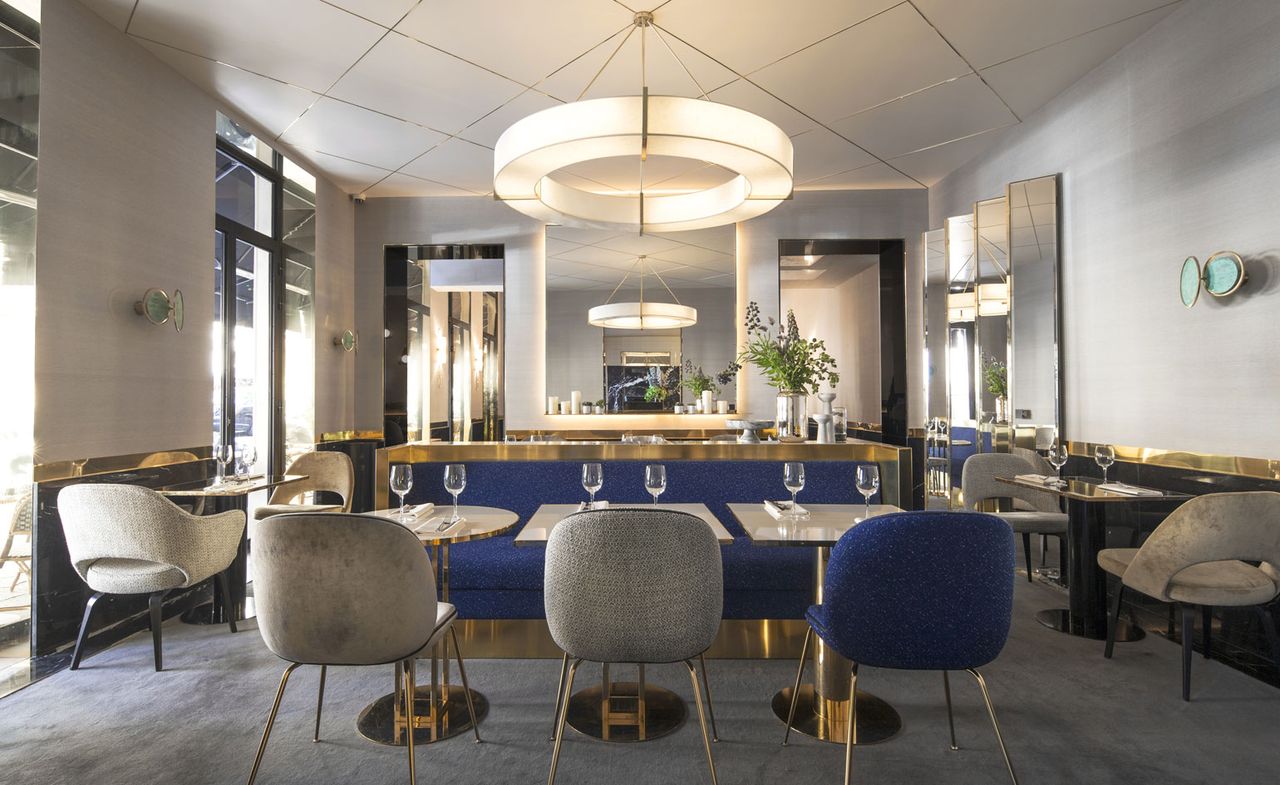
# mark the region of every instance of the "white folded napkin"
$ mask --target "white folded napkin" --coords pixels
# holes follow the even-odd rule
[[[776,520],[780,520],[785,517],[790,517],[792,510],[792,504],[789,500],[785,501],[774,501],[766,500],[763,504],[765,510],[770,516]],[[796,514],[802,517],[810,515],[808,511],[800,505],[796,504],[794,510]]]
[[[1053,476],[1038,474],[1021,474],[1015,475],[1015,479],[1020,481],[1033,483],[1042,485],[1046,485],[1057,482],[1057,478]]]
[[[407,514],[410,519],[416,519],[431,512],[434,508],[434,504],[429,502],[409,507]]]
[[[1163,496],[1163,492],[1159,490],[1130,485],[1118,482],[1099,484],[1099,488],[1106,491],[1119,494],[1131,496],[1150,496],[1154,497]]]

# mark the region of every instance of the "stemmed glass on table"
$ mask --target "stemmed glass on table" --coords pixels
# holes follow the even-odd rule
[[[798,493],[805,488],[805,471],[803,463],[795,462],[786,462],[784,466],[784,485],[791,494],[791,507],[788,513],[788,517],[794,520],[799,518],[796,498]]]
[[[225,483],[227,478],[227,466],[234,458],[234,450],[232,446],[225,443],[221,443],[216,446],[214,450],[214,457],[217,464],[217,468],[216,485],[221,485]]]
[[[1095,449],[1095,461],[1103,472],[1103,484],[1108,483],[1108,468],[1115,463],[1115,451],[1113,446],[1109,445],[1098,445]]]
[[[412,467],[408,464],[393,464],[390,471],[390,489],[400,497],[399,517],[403,520],[407,517],[407,511],[405,498],[413,486]]]
[[[870,498],[880,487],[880,477],[878,465],[858,465],[856,479],[857,490],[863,495],[866,508],[866,517],[870,518]]]
[[[1059,444],[1054,444],[1045,456],[1047,462],[1054,468],[1057,475],[1057,480],[1059,484],[1063,483],[1061,475],[1061,471],[1068,461],[1068,453],[1066,447]]]
[[[452,518],[447,522],[451,524],[456,523],[461,520],[458,505],[458,496],[466,488],[466,473],[464,464],[448,464],[445,469],[444,480],[445,489],[453,496],[453,511]]]
[[[602,464],[598,463],[585,463],[582,467],[582,484],[584,488],[590,495],[590,501],[587,509],[593,509],[595,502],[595,495],[602,488],[603,482]]]
[[[667,482],[665,466],[653,464],[655,465],[647,465],[645,469],[645,484],[646,490],[652,495],[654,507],[658,502],[658,497],[665,491]]]

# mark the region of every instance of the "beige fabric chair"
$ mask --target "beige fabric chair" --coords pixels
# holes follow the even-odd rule
[[[326,670],[329,665],[395,665],[404,684],[398,685],[408,728],[414,728],[414,701],[403,697],[415,695],[414,660],[428,656],[447,633],[451,635],[477,743],[480,739],[471,693],[453,624],[457,614],[453,605],[437,601],[434,571],[422,543],[406,527],[389,520],[368,516],[334,513],[306,513],[271,516],[259,523],[254,544],[254,587],[258,626],[266,646],[280,658],[290,662],[281,680],[248,781],[254,783],[290,674],[302,664],[321,666],[314,739],[318,741]],[[407,732],[410,784],[416,780],[413,733]]]
[[[93,609],[104,594],[148,594],[155,670],[162,670],[161,613],[164,596],[172,590],[191,587],[224,572],[234,561],[246,522],[244,514],[236,510],[202,517],[188,513],[149,488],[127,485],[83,483],[62,488],[56,502],[73,568],[94,592],[87,602],[70,669],[79,669]],[[224,574],[219,582],[225,607],[230,607],[228,583]],[[233,633],[237,630],[233,619],[228,623]]]
[[[350,512],[354,485],[354,470],[350,458],[344,453],[333,451],[313,451],[300,456],[286,469],[286,474],[308,476],[307,480],[274,488],[267,505],[256,508],[254,515],[255,520],[261,520],[272,515],[307,512]],[[330,492],[340,495],[343,501],[340,510],[334,510],[333,505],[323,504],[296,504],[291,502],[305,493]]]
[[[1280,670],[1280,640],[1271,611],[1263,606],[1280,596],[1280,492],[1241,492],[1203,495],[1190,500],[1169,515],[1139,548],[1103,549],[1097,556],[1099,567],[1120,578],[1110,611],[1105,657],[1113,654],[1115,629],[1125,588],[1136,590],[1157,600],[1177,604],[1182,610],[1183,700],[1190,700],[1190,673],[1195,606],[1200,606],[1204,617],[1203,644],[1205,658],[1210,656],[1210,625],[1213,607],[1254,607],[1270,643],[1276,666]]]
[[[26,578],[29,582],[31,575],[32,493],[29,491],[19,497],[10,515],[8,532],[0,549],[0,567],[9,562],[15,563],[16,571],[8,591],[13,592],[21,579]],[[28,603],[15,607],[28,608]],[[17,538],[21,538],[26,541],[20,544]]]
[[[977,510],[981,502],[991,499],[1008,498],[1025,503],[1031,509],[991,513],[1001,518],[1022,538],[1028,582],[1033,580],[1030,534],[1063,537],[1067,534],[1068,516],[1060,510],[1059,502],[1054,494],[1021,487],[998,481],[997,477],[1011,478],[1020,474],[1039,474],[1035,466],[1023,457],[1006,453],[978,453],[969,457],[962,467],[962,493],[966,508]]]

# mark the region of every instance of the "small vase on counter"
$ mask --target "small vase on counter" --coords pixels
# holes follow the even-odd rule
[[[802,442],[807,440],[808,421],[807,408],[808,395],[803,391],[786,391],[780,390],[777,397],[777,401],[775,425],[779,441],[786,442]]]
[[[716,412],[721,415],[729,413],[729,402],[726,400],[717,400],[716,403]]]
[[[710,390],[704,390],[701,394],[701,407],[700,411],[704,414],[711,414],[714,410],[715,403],[714,400],[714,393]]]

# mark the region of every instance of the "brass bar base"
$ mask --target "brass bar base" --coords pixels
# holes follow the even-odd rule
[[[794,718],[791,728],[810,737],[833,743],[844,744],[847,736],[849,707],[849,701],[822,700],[817,697],[812,684],[801,685]],[[857,720],[855,744],[874,744],[889,740],[898,734],[903,726],[900,716],[892,706],[877,696],[858,690],[857,695]],[[772,700],[772,708],[775,715],[785,724],[787,720],[793,688],[787,687],[776,693]]]
[[[1105,627],[1099,631],[1092,631],[1087,628],[1083,620],[1072,615],[1068,609],[1048,609],[1037,612],[1035,618],[1041,625],[1063,633],[1094,640],[1106,640],[1106,631]],[[1140,627],[1120,618],[1117,623],[1115,642],[1136,642],[1145,638],[1145,631]]]
[[[683,699],[670,690],[645,684],[643,705],[638,698],[640,684],[635,682],[611,682],[609,689],[610,722],[607,730],[604,725],[603,707],[605,703],[603,686],[590,687],[573,694],[569,699],[567,721],[570,726],[580,733],[603,741],[624,743],[653,740],[671,733],[682,725],[687,715],[687,708]]]
[[[431,686],[421,684],[415,691],[413,744],[427,744],[451,738],[470,730],[472,726],[462,686],[450,685],[443,688],[441,706],[433,707]],[[357,730],[367,740],[390,746],[406,746],[407,734],[397,727],[397,693],[389,693],[369,704],[360,714],[357,720]],[[471,693],[478,723],[487,715],[488,703],[484,695],[472,689]]]

